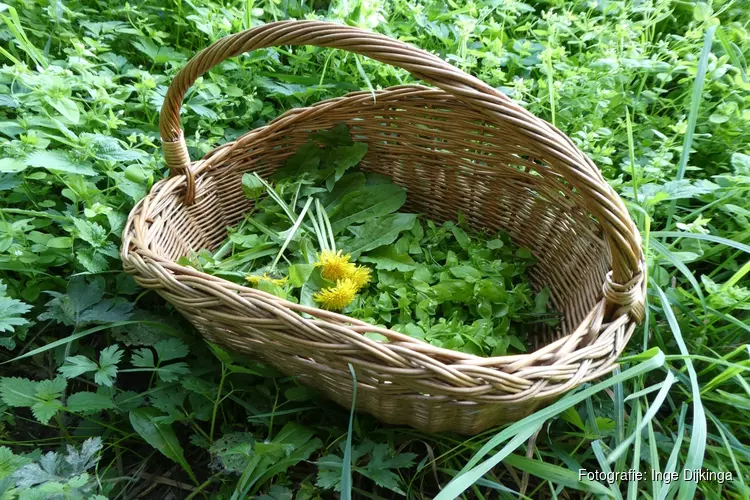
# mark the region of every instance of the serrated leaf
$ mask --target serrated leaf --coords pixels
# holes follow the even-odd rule
[[[175,381],[182,375],[189,374],[191,370],[188,364],[184,362],[177,362],[179,363],[174,363],[164,366],[160,366],[158,369],[158,374],[161,380],[165,382],[171,382]]]
[[[58,372],[66,378],[74,378],[88,372],[97,370],[98,366],[95,362],[82,355],[77,355],[66,358],[64,364],[58,368]]]
[[[112,387],[118,372],[117,364],[121,361],[123,353],[117,344],[115,344],[102,350],[100,354],[99,365],[98,369],[94,375],[94,379],[97,384]]]
[[[43,150],[34,153],[27,157],[25,163],[30,166],[40,168],[44,168],[53,172],[75,174],[87,176],[93,176],[97,174],[89,164],[76,162],[71,159],[66,153],[58,150],[47,151]]]
[[[61,403],[59,399],[55,399],[48,401],[39,401],[32,405],[31,408],[32,413],[37,420],[38,421],[43,424],[47,424],[57,413],[62,407]]]
[[[0,280],[0,332],[15,332],[15,327],[27,325],[30,322],[22,316],[31,310],[31,306],[17,299],[13,299],[6,296],[6,287]]]
[[[67,398],[66,405],[67,410],[74,413],[88,414],[98,412],[103,410],[115,408],[115,404],[111,397],[105,395],[100,393],[84,391],[72,394]]]
[[[189,353],[189,348],[183,341],[177,338],[169,338],[158,342],[154,345],[154,349],[156,350],[160,363],[174,359],[186,357]]]
[[[37,402],[35,395],[37,389],[38,383],[25,378],[11,377],[4,377],[0,379],[0,397],[5,404],[11,407],[30,407]]]
[[[155,368],[155,362],[153,352],[148,348],[141,348],[134,351],[131,360],[132,365],[137,367],[148,368]]]

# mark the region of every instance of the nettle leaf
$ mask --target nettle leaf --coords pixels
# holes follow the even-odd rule
[[[29,321],[22,316],[31,310],[31,306],[17,299],[13,299],[6,296],[7,286],[0,280],[0,332],[14,332],[16,327],[29,324]]]
[[[219,439],[214,442],[210,449],[211,454],[216,457],[224,471],[232,473],[242,473],[246,468],[249,462],[254,455],[253,450],[255,439],[252,433],[246,432],[231,432],[225,434]]]
[[[102,350],[100,354],[99,362],[99,366],[94,375],[94,379],[97,384],[112,387],[118,372],[117,364],[121,361],[123,353],[117,344],[115,344]]]
[[[92,176],[97,175],[96,171],[87,163],[75,161],[65,152],[58,150],[46,151],[48,150],[40,150],[27,157],[25,162],[29,166],[40,168],[44,168],[53,172],[75,174],[86,176]]]
[[[76,228],[78,237],[94,247],[99,247],[103,245],[106,240],[108,235],[108,231],[96,222],[92,222],[84,219],[72,218],[72,220]]]
[[[124,147],[120,141],[113,137],[99,134],[91,134],[85,133],[80,135],[82,139],[90,141],[94,148],[94,155],[97,159],[109,161],[123,162],[143,160],[148,158],[148,154],[142,151],[135,149],[128,149]]]

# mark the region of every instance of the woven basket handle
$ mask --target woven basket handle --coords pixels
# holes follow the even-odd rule
[[[160,114],[160,131],[166,163],[173,173],[183,172],[187,177],[186,204],[194,201],[195,181],[190,168],[191,162],[181,129],[180,112],[184,95],[197,78],[224,60],[252,50],[285,45],[311,45],[347,50],[409,71],[412,75],[453,95],[466,105],[484,114],[490,123],[510,123],[531,143],[553,170],[567,180],[583,198],[583,204],[599,221],[606,235],[612,258],[612,270],[604,284],[604,295],[615,317],[627,312],[640,321],[644,316],[643,261],[640,236],[621,199],[607,183],[595,165],[559,130],[529,113],[500,92],[429,53],[391,38],[357,28],[328,22],[291,20],[271,23],[223,38],[197,54],[176,76],[169,88]]]

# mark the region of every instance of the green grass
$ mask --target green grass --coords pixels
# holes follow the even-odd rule
[[[748,80],[750,1],[522,2],[414,0],[144,1],[134,5],[108,0],[52,2],[14,1],[0,9],[0,497],[47,498],[55,491],[68,498],[134,498],[147,493],[155,497],[301,499],[324,498],[607,498],[750,498],[750,289],[750,84]],[[564,131],[596,164],[625,201],[642,234],[649,275],[647,315],[613,375],[583,386],[522,421],[471,437],[426,434],[409,428],[387,426],[334,404],[273,369],[204,344],[185,320],[152,291],[142,290],[123,272],[117,255],[125,216],[155,181],[166,175],[158,137],[158,113],[168,84],[187,60],[215,39],[251,26],[286,18],[325,18],[381,32],[424,48],[488,83]],[[309,47],[284,47],[240,57],[211,71],[188,94],[183,113],[187,142],[194,159],[291,109],[358,89],[373,90],[414,80],[403,71],[346,53]],[[695,468],[733,474],[732,481],[654,480],[652,474]],[[579,469],[606,472],[641,471],[645,479],[610,483],[579,477]],[[38,470],[43,452],[59,457],[49,477]]]

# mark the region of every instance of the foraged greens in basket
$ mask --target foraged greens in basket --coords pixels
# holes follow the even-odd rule
[[[237,283],[242,283],[294,302],[338,312],[424,340],[435,346],[485,356],[525,351],[526,334],[541,323],[554,324],[558,316],[547,311],[549,292],[546,288],[535,294],[525,275],[535,261],[528,249],[516,247],[505,233],[488,234],[471,230],[459,212],[456,221],[438,224],[419,215],[400,211],[406,200],[406,190],[386,176],[356,168],[367,151],[367,144],[352,142],[347,125],[341,124],[330,130],[311,134],[310,139],[268,181],[255,174],[243,175],[243,193],[256,204],[237,227],[230,228],[227,240],[213,253],[205,249],[178,262]],[[382,339],[381,335],[370,333],[371,338]]]

